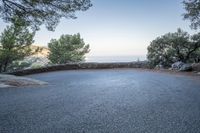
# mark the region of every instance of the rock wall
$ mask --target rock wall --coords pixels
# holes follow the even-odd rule
[[[69,70],[86,69],[105,69],[122,68],[149,68],[148,63],[149,62],[143,61],[139,62],[134,62],[118,63],[72,63],[60,65],[56,65],[45,67],[34,69],[28,69],[14,72],[10,73],[6,73],[9,74],[20,76],[32,74],[47,72],[63,70]]]

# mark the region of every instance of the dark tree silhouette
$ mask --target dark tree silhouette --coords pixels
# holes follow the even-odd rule
[[[184,7],[186,11],[186,13],[184,15],[184,19],[187,19],[191,21],[191,28],[195,29],[200,28],[200,0],[184,0],[183,5],[184,3]]]
[[[0,0],[0,17],[6,22],[11,22],[15,21],[16,17],[18,20],[19,18],[31,26],[34,30],[38,30],[40,25],[45,24],[48,30],[54,30],[57,25],[62,17],[67,18],[76,18],[75,13],[77,11],[85,11],[90,7],[92,6],[90,0]]]

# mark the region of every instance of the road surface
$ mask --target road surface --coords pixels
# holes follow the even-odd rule
[[[200,133],[200,82],[198,79],[187,76],[175,75],[164,73],[153,72],[130,69],[115,69],[111,70],[90,70],[62,71],[38,74],[26,76],[48,82],[48,85],[28,87],[18,88],[12,88],[0,89],[0,133]]]

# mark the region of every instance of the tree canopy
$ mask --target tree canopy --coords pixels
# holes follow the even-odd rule
[[[52,39],[48,45],[50,52],[49,57],[48,57],[51,62],[55,64],[63,64],[73,62],[77,62],[82,61],[86,58],[85,57],[84,55],[89,52],[89,44],[86,45],[83,39],[81,38],[79,32],[78,34],[72,35],[62,35],[58,40],[54,39]]]
[[[184,2],[183,2],[186,12],[184,15],[184,18],[190,20],[191,22],[191,28],[195,29],[200,28],[200,0],[184,0]]]
[[[17,24],[12,24],[12,25],[7,27],[3,32],[0,37],[0,72],[3,72],[7,71],[8,66],[12,64],[14,62],[12,61],[20,60],[27,56],[31,54],[31,50],[29,47],[33,42],[33,38],[35,33],[33,32],[30,33],[27,27],[25,26],[20,26],[16,25]],[[18,22],[19,25],[20,25],[19,23],[21,22]]]
[[[21,19],[28,24],[35,30],[39,29],[39,25],[45,24],[48,30],[54,30],[57,25],[62,17],[69,18],[76,18],[75,13],[77,11],[84,11],[88,9],[88,8],[92,6],[90,0],[0,0],[0,17],[7,22],[12,22],[16,20],[14,19]]]
[[[148,48],[148,53],[147,57],[151,64],[151,65],[156,66],[156,65],[171,66],[171,64],[177,61],[181,61],[187,63],[195,62],[199,60],[200,59],[196,59],[199,57],[198,52],[200,49],[200,34],[190,35],[186,32],[180,29],[178,29],[177,32],[173,33],[168,33],[164,35],[153,40]]]

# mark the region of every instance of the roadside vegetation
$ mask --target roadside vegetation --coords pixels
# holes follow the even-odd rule
[[[151,66],[161,65],[164,67],[171,67],[172,64],[176,62],[191,63],[198,63],[200,60],[200,33],[192,35],[190,35],[186,32],[180,29],[178,29],[177,32],[173,33],[168,33],[153,40],[148,48],[148,53],[147,57],[149,61]]]
[[[192,66],[192,65],[200,67],[200,64],[198,65],[196,64],[200,63],[200,38],[200,33],[194,34],[195,35],[190,35],[185,31],[184,31],[179,28],[176,33],[168,33],[159,37],[152,41],[148,47],[148,51],[147,58],[149,62],[151,68],[169,68],[181,70],[191,70]],[[200,13],[200,1],[198,0],[184,0],[183,3],[184,7],[186,11],[183,15],[185,20],[189,20],[191,23],[190,27],[192,28],[190,29],[194,29],[197,31],[200,27],[200,17],[199,19]]]
[[[31,50],[29,46],[33,43],[34,32],[29,32],[28,28],[27,27],[21,20],[17,20],[16,22],[7,27],[1,35],[0,38],[0,72],[5,72],[9,69],[7,68],[10,67],[14,61],[25,59],[23,58],[32,54]]]
[[[44,0],[36,1],[18,0],[14,1],[8,0],[0,0],[0,17],[6,22],[10,23],[1,35],[0,38],[0,72],[5,72],[14,71],[27,68],[37,68],[42,66],[36,64],[32,65],[40,59],[34,57],[30,59],[30,57],[41,50],[40,48],[36,49],[32,49],[33,40],[35,33],[39,30],[41,25],[45,25],[49,31],[54,31],[59,22],[61,18],[74,19],[76,18],[75,12],[80,11],[85,11],[89,9],[92,5],[90,0],[62,0],[64,1],[56,0]],[[89,52],[89,45],[85,45],[85,44],[82,38],[80,38],[80,33],[75,35],[63,35],[59,40],[52,39],[49,45],[49,50],[50,52],[48,56],[51,62],[45,62],[44,65],[53,64],[58,64],[72,62],[78,62],[84,60],[84,55]]]
[[[32,50],[31,46],[34,41],[34,36],[40,28],[41,25],[45,25],[48,30],[53,31],[59,23],[61,18],[69,18],[76,19],[75,13],[78,11],[85,11],[89,9],[92,5],[90,0],[72,0],[68,1],[50,0],[33,1],[21,0],[14,1],[6,0],[0,0],[0,17],[6,22],[10,23],[0,36],[0,72],[6,72],[29,68],[38,68],[42,66],[33,63],[42,61],[40,59],[35,57],[30,59],[29,57],[42,50],[40,48]],[[164,68],[168,68],[176,64],[185,64],[200,63],[200,33],[192,35],[188,34],[187,31],[184,31],[179,28],[176,33],[168,33],[157,38],[150,43],[148,50],[147,58],[151,68],[160,67]],[[58,39],[53,39],[49,42],[48,47],[48,54],[45,60],[49,60],[43,63],[43,66],[46,66],[54,64],[62,64],[74,62],[81,62],[85,60],[85,55],[90,51],[89,44],[86,44],[79,33],[72,35],[63,35]],[[200,0],[184,0],[183,3],[185,10],[184,19],[192,21],[191,22],[190,28],[197,30],[200,28],[200,18],[199,20],[200,12]]]

